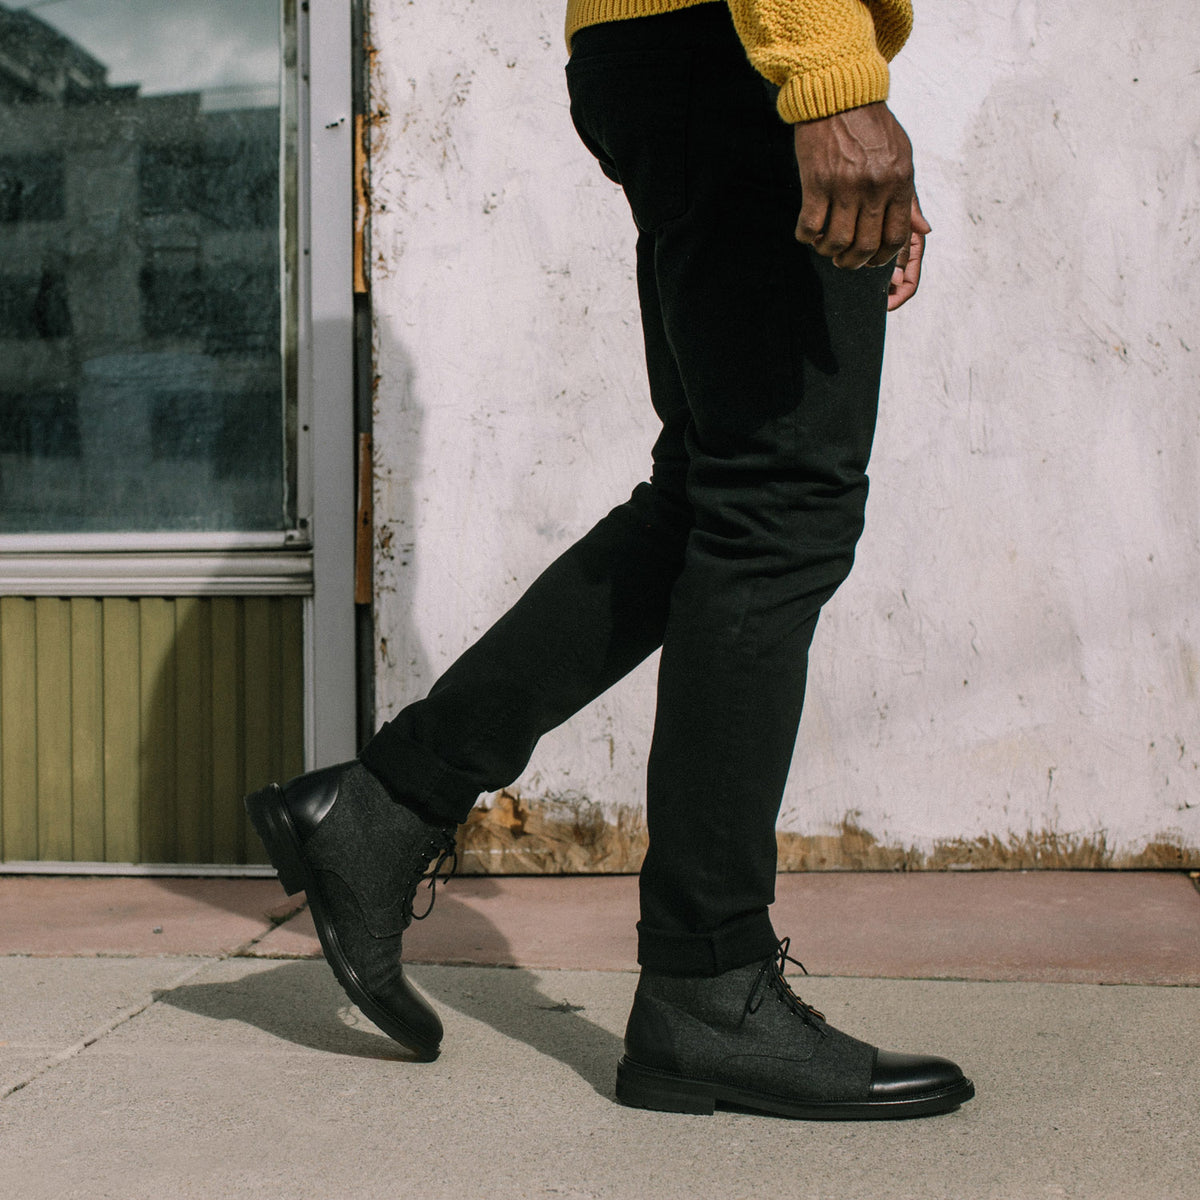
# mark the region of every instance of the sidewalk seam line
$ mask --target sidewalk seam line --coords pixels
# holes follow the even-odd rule
[[[205,958],[178,977],[140,1002],[126,1008],[109,1021],[86,1034],[77,1042],[50,1058],[42,1061],[30,1073],[11,1084],[0,1085],[0,1103],[37,1079],[78,1056],[91,1046],[160,1001],[164,995],[182,985],[215,961],[222,961],[226,956],[217,959]]]
[[[157,1003],[168,993],[181,986],[210,965],[235,958],[246,957],[251,949],[276,929],[285,924],[308,906],[303,905],[279,922],[271,922],[270,927],[233,949],[216,955],[201,956],[194,966],[142,1001],[123,1010],[109,1021],[86,1034],[80,1040],[48,1059],[44,1060],[23,1077],[10,1084],[0,1084],[0,1103],[21,1090],[37,1079],[78,1056],[90,1047]]]
[[[308,908],[307,899],[304,903],[278,921],[268,918],[272,922],[269,927],[226,954],[221,958],[233,958],[250,957],[249,952],[262,941],[277,930],[284,927]]]

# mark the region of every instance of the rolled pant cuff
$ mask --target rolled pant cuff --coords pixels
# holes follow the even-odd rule
[[[638,923],[638,962],[644,969],[676,976],[698,976],[711,977],[764,959],[774,953],[779,942],[766,909],[735,920],[711,933],[697,934],[648,928],[643,921]]]
[[[444,823],[463,823],[483,790],[476,779],[448,765],[417,743],[377,736],[363,748],[359,757],[364,766],[378,778],[395,798],[425,818]]]

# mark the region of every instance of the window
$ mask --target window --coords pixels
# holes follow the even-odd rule
[[[0,10],[0,327],[0,534],[283,533],[297,529],[296,385],[284,376],[297,321],[281,235],[284,197],[294,195],[295,136],[285,136],[284,98],[297,85],[283,48],[294,35],[293,6],[277,0],[43,0]]]
[[[356,0],[0,0],[0,591],[15,652],[0,656],[0,672],[16,694],[43,696],[41,666],[67,645],[53,603],[34,660],[26,655],[33,602],[68,597],[79,612],[124,612],[114,598],[134,598],[152,630],[165,625],[157,600],[199,599],[222,615],[220,645],[231,641],[229,613],[246,609],[245,645],[263,651],[255,617],[261,598],[280,598],[304,630],[289,624],[288,646],[303,647],[302,687],[307,765],[349,758],[356,750],[355,699],[352,157],[354,59],[364,41],[352,35]],[[106,697],[103,728],[135,728],[144,716],[132,692],[116,690],[133,708],[110,723]],[[275,721],[262,703],[238,702],[249,725]],[[101,657],[106,667],[149,652],[131,643]],[[0,747],[21,758],[24,741],[0,731]],[[10,702],[0,721],[18,718],[29,706]]]
[[[68,302],[65,270],[44,261],[38,274],[0,274],[0,339],[20,341],[69,337],[72,329]]]
[[[0,156],[0,223],[52,221],[61,220],[64,214],[63,162],[57,155],[40,156]]]

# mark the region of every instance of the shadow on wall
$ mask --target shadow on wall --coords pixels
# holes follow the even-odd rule
[[[415,487],[423,449],[423,407],[420,401],[413,358],[394,331],[392,321],[377,315],[375,327],[374,426],[374,588],[376,613],[382,605],[387,607],[386,636],[377,635],[375,647],[376,696],[380,722],[425,693],[433,683],[431,668],[414,619],[419,571],[418,515]],[[382,696],[397,697],[393,703],[379,703]]]
[[[257,843],[248,838],[240,799],[248,788],[300,771],[303,757],[302,599],[291,597],[4,597],[0,602],[0,671],[4,703],[0,715],[0,753],[4,754],[1,853],[7,861],[146,863],[233,863],[261,861]]]
[[[133,828],[124,831],[128,861],[231,864],[266,862],[265,854],[246,817],[241,799],[249,790],[298,774],[303,768],[303,664],[302,599],[290,597],[215,597],[209,598],[144,599],[129,603],[124,619],[137,621],[141,690],[135,809],[126,815],[126,824],[136,823],[137,844],[131,847]],[[119,806],[125,791],[112,792],[106,779],[106,797]],[[106,857],[121,860],[113,846]]]
[[[159,626],[153,698],[146,707],[138,780],[140,827],[124,840],[136,848],[129,861],[224,863],[266,863],[265,851],[244,813],[243,795],[269,782],[285,780],[303,771],[303,645],[301,600],[269,598],[215,599],[203,601],[163,601],[175,608],[173,621],[165,610],[150,616]],[[374,533],[375,596],[389,604],[392,630],[402,621],[403,635],[377,641],[374,668],[394,675],[412,699],[431,682],[426,658],[411,617],[416,595],[416,507],[413,488],[421,447],[421,413],[410,356],[382,321],[376,326],[376,404],[380,390],[396,398],[396,411],[387,415],[389,454],[383,459],[376,439],[374,470],[376,523]],[[172,880],[162,879],[161,887],[171,891]]]

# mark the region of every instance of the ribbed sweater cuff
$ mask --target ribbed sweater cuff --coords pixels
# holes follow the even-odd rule
[[[791,77],[783,85],[777,99],[777,110],[784,121],[791,124],[827,117],[846,110],[887,99],[889,87],[889,72],[887,63],[880,54],[870,57],[837,64],[828,68]]]

